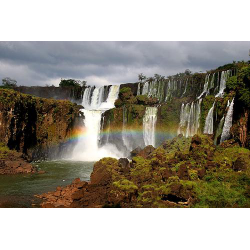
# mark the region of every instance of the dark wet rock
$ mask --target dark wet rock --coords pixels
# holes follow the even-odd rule
[[[146,158],[156,149],[151,145],[146,146],[144,149],[142,149],[139,147],[135,149],[131,152],[131,157],[140,156],[144,158]]]
[[[145,148],[138,154],[144,158],[146,158],[156,149],[151,145],[149,145],[145,147]]]
[[[239,156],[233,164],[233,170],[236,171],[245,171],[250,165],[250,159],[247,159],[241,156]]]
[[[127,173],[130,171],[130,163],[128,159],[126,158],[120,158],[118,161],[118,165],[120,168],[122,172]]]
[[[135,148],[133,151],[132,150],[130,154],[132,159],[134,157],[138,155],[139,155],[139,154],[142,150],[142,148],[140,147]]]

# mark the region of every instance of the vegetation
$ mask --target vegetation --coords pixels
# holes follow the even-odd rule
[[[2,86],[5,88],[12,88],[17,86],[17,81],[8,77],[4,78],[2,80]]]
[[[61,79],[61,81],[59,85],[61,87],[83,87],[85,86],[87,82],[85,81],[78,80],[72,79]]]
[[[210,137],[204,135],[200,137],[196,135],[192,139],[190,144],[190,139],[179,137],[167,141],[161,146],[143,157],[138,155],[132,158],[130,165],[129,173],[125,175],[120,171],[117,162],[113,163],[105,163],[102,159],[98,164],[99,166],[102,160],[102,169],[107,167],[108,171],[112,173],[112,180],[111,188],[107,195],[111,206],[130,207],[250,207],[250,150],[241,148],[236,144],[230,143],[215,147]]]

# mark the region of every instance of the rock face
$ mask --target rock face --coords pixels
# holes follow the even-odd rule
[[[72,204],[73,200],[77,200],[81,198],[84,194],[84,191],[88,183],[80,180],[81,179],[77,178],[69,185],[65,187],[57,187],[56,191],[55,192],[51,192],[44,194],[35,196],[39,198],[45,200],[41,205],[44,208],[64,207],[68,207]]]
[[[20,92],[24,94],[28,94],[44,98],[51,98],[61,100],[71,100],[75,102],[79,102],[80,104],[85,88],[86,87],[70,87],[72,86],[66,87],[53,87],[55,86],[47,87],[42,87],[36,86],[30,87],[24,86],[14,87],[15,90]]]
[[[59,101],[34,97],[30,95],[22,94],[13,90],[0,89],[0,140],[6,144],[11,149],[16,150],[34,158],[37,154],[38,158],[42,158],[43,151],[47,157],[49,152],[52,151],[52,146],[56,148],[55,145],[59,145],[65,141],[72,133],[74,124],[79,116],[79,106],[68,101]],[[39,152],[40,156],[36,153]]]
[[[30,173],[35,173],[36,171],[35,167],[34,167],[23,158],[22,154],[12,150],[10,150],[5,146],[1,144],[0,145],[0,174],[11,174]]]
[[[131,157],[140,156],[144,158],[146,158],[156,149],[151,145],[146,146],[144,149],[138,148],[137,148],[131,152]]]

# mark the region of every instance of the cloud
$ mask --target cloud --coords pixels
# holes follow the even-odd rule
[[[135,82],[139,73],[143,73],[148,76],[152,76],[156,73],[166,76],[182,72],[187,68],[194,72],[203,71],[213,69],[224,64],[239,60],[249,60],[249,56],[250,42],[0,42],[0,78],[8,76],[17,80],[18,85],[40,85],[53,84],[57,86],[62,78],[71,78],[87,80],[89,84],[103,85],[104,84],[117,84],[127,82]]]

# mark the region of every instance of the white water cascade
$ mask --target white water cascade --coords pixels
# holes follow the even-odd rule
[[[179,127],[177,133],[180,134],[182,133],[183,134],[187,137],[192,136],[197,133],[199,128],[199,124],[201,108],[201,103],[202,99],[199,99],[198,101],[190,103],[185,104],[183,103],[181,108],[180,121]]]
[[[222,132],[224,122],[225,118],[225,117],[224,115],[221,119],[216,131],[214,139],[214,144],[217,145],[217,140],[220,135]]]
[[[207,74],[205,78],[205,82],[202,93],[200,95],[198,98],[199,100],[205,93],[206,95],[208,91],[209,81],[210,74]]]
[[[215,96],[218,97],[223,97],[224,93],[225,88],[226,90],[226,82],[229,77],[230,77],[231,73],[231,71],[229,70],[225,71],[224,70],[221,74],[221,76],[219,88],[219,93]]]
[[[230,130],[232,126],[233,114],[234,98],[233,98],[232,102],[230,104],[226,115],[224,124],[221,137],[220,142],[221,143],[226,140],[230,138]]]
[[[144,142],[146,146],[149,145],[155,146],[155,129],[157,118],[157,107],[146,107],[145,116],[144,114],[143,121],[143,134]]]
[[[213,134],[213,114],[215,103],[216,102],[214,102],[212,107],[210,109],[206,118],[205,123],[204,132],[202,133],[207,134]]]
[[[119,86],[114,85],[109,89],[109,93],[106,101],[104,101],[104,87],[95,88],[91,87],[87,88],[84,93],[82,104],[85,108],[81,111],[84,113],[84,119],[83,136],[79,140],[74,150],[73,155],[73,160],[94,161],[98,160],[104,157],[122,157],[121,153],[117,149],[114,145],[109,144],[99,147],[100,134],[101,122],[101,116],[103,112],[114,107],[114,103],[118,96],[119,90]]]

